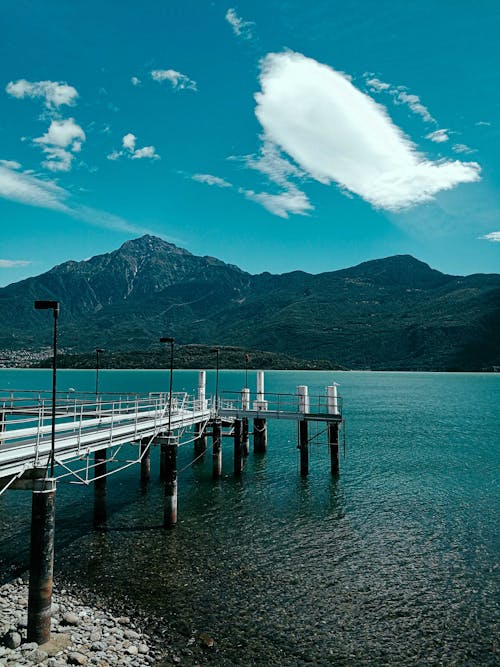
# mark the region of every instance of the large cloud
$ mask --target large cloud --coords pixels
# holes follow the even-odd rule
[[[291,157],[308,175],[325,184],[335,182],[342,188],[358,195],[374,206],[394,211],[430,200],[438,191],[450,189],[461,183],[479,181],[480,166],[475,162],[445,161],[432,162],[417,151],[414,145],[392,121],[384,108],[354,86],[345,75],[298,53],[284,52],[277,54],[270,54],[263,59],[260,80],[262,91],[256,94],[256,115],[264,130],[265,140],[272,142]]]
[[[52,171],[69,171],[75,153],[80,151],[82,142],[86,139],[85,133],[81,127],[75,123],[73,118],[62,120],[52,120],[48,130],[43,136],[34,139],[35,143],[42,145],[43,150],[48,158],[41,164]]]
[[[73,105],[78,97],[78,93],[75,88],[63,82],[46,81],[31,82],[24,79],[21,79],[16,82],[9,82],[6,87],[6,92],[10,95],[19,99],[27,97],[34,98],[43,98],[45,106],[51,109],[57,108],[63,105]]]

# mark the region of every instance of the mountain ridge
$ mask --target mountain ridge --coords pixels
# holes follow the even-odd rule
[[[125,242],[118,249],[80,262],[69,260],[43,274],[0,288],[0,354],[9,349],[38,348],[50,341],[50,322],[33,309],[34,299],[54,299],[61,302],[60,339],[63,346],[78,354],[100,346],[125,351],[153,349],[159,336],[172,335],[182,344],[239,345],[312,360],[324,359],[346,367],[413,370],[460,368],[467,370],[497,365],[500,357],[497,328],[500,317],[500,274],[447,275],[410,255],[399,255],[363,262],[353,267],[315,274],[299,271],[277,274],[266,272],[254,275],[214,257],[195,255],[155,236],[147,235]]]

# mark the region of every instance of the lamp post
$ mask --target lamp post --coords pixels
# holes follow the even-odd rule
[[[245,354],[245,388],[248,388],[248,369],[249,355],[247,354]]]
[[[53,477],[55,453],[55,424],[56,402],[56,369],[57,347],[57,328],[59,312],[59,301],[38,300],[33,303],[36,310],[47,310],[52,309],[54,326],[53,331],[53,353],[52,376],[52,419],[51,442],[51,467],[50,471],[51,477]]]
[[[174,341],[174,337],[160,337],[160,343],[170,344],[170,370],[169,393],[169,397],[168,420],[168,432],[170,438],[171,432],[171,424],[172,402],[173,373],[173,361]]]
[[[95,349],[96,357],[96,372],[95,389],[96,399],[97,401],[97,397],[99,388],[99,355],[104,352],[105,352],[105,350],[101,348],[97,348]]]

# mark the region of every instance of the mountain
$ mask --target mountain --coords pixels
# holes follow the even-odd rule
[[[52,321],[48,314],[33,310],[34,299],[54,299],[61,302],[59,346],[72,353],[86,352],[98,347],[123,351],[154,351],[160,336],[174,336],[178,343],[235,346],[271,351],[309,360],[325,359],[350,368],[410,370],[481,369],[500,364],[500,274],[478,274],[465,277],[442,274],[407,254],[362,263],[355,267],[314,275],[299,271],[278,275],[267,273],[252,275],[212,257],[199,257],[149,234],[123,244],[118,250],[80,262],[69,261],[43,274],[0,289],[0,356],[9,355],[11,350],[35,349],[50,345]]]

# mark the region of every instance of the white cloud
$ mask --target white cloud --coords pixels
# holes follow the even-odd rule
[[[492,123],[488,121],[479,121],[474,124],[477,126],[486,126],[488,127],[492,125]]]
[[[470,147],[462,143],[458,143],[453,145],[453,149],[456,153],[467,154],[471,154],[477,152],[477,150]]]
[[[128,150],[133,152],[135,149],[136,139],[137,139],[135,135],[131,133],[127,133],[122,139],[122,144],[123,148],[128,149]]]
[[[31,261],[23,260],[16,260],[0,259],[0,269],[3,268],[15,268],[27,266],[31,264],[32,263]]]
[[[8,168],[4,166],[0,166],[0,197],[28,205],[63,211],[69,211],[68,207],[64,202],[68,195],[67,191],[50,181],[46,181],[31,175],[25,174]]]
[[[149,230],[130,223],[124,219],[104,211],[69,203],[70,195],[68,191],[51,181],[47,181],[40,178],[13,170],[0,165],[0,197],[23,204],[62,212],[72,217],[96,226],[136,233],[148,233]]]
[[[130,80],[133,86],[137,86],[141,84],[141,80],[138,77],[134,76],[130,78],[132,79]]]
[[[496,232],[492,232],[480,237],[480,239],[487,240],[491,242],[500,242],[500,231],[494,231]]]
[[[392,121],[384,108],[358,89],[343,75],[330,67],[297,53],[285,52],[266,56],[262,62],[260,81],[262,90],[255,96],[257,104],[256,115],[264,130],[265,140],[273,143],[294,160],[305,173],[324,184],[334,182],[351,193],[355,193],[374,206],[394,211],[433,199],[437,192],[450,189],[461,183],[479,181],[480,167],[477,163],[463,163],[459,161],[431,161],[417,151],[414,145]]]
[[[446,129],[439,129],[426,135],[426,138],[436,143],[443,143],[449,141],[448,130]]]
[[[21,79],[16,82],[9,82],[6,87],[6,92],[10,95],[19,99],[27,97],[32,98],[43,98],[46,108],[54,109],[64,105],[70,106],[74,105],[78,96],[77,90],[73,87],[63,82],[45,81],[31,82],[24,79]]]
[[[156,152],[155,147],[151,145],[136,149],[136,145],[137,137],[131,133],[125,134],[122,139],[122,144],[123,150],[119,151],[115,150],[106,156],[108,160],[114,161],[122,157],[126,157],[130,159],[160,159],[160,156]]]
[[[16,170],[21,168],[21,164],[19,162],[11,160],[0,160],[0,165],[5,167],[8,169],[16,169]]]
[[[255,24],[252,22],[243,20],[242,18],[238,16],[234,8],[229,8],[226,13],[225,18],[231,27],[233,31],[236,36],[241,37],[248,40],[252,39],[252,29]]]
[[[133,159],[160,159],[160,156],[156,152],[154,146],[145,146],[145,147],[138,149],[134,151],[131,157]]]
[[[75,151],[80,153],[82,142],[87,139],[82,128],[74,122],[73,118],[63,120],[52,120],[48,130],[42,137],[35,138],[34,142],[40,145],[47,157],[42,165],[52,171],[70,171]]]
[[[263,137],[263,143],[258,156],[252,155],[248,155],[243,158],[247,166],[268,176],[271,181],[286,188],[290,186],[289,177],[304,177],[305,173],[288,160],[284,158],[277,146]]]
[[[188,90],[197,91],[197,84],[187,76],[172,69],[166,70],[152,70],[151,75],[152,79],[158,82],[161,82],[166,80],[170,82],[172,86],[175,90]]]
[[[296,214],[305,215],[314,208],[309,201],[306,195],[297,188],[291,186],[287,191],[277,194],[273,194],[265,192],[257,193],[251,190],[240,189],[239,192],[245,195],[247,199],[254,201],[260,204],[270,212],[282,218],[288,218],[290,214]]]
[[[391,86],[387,83],[383,82],[376,78],[371,78],[366,81],[366,82],[370,89],[374,92],[379,92],[387,90],[389,90]]]
[[[220,177],[215,176],[210,174],[193,174],[192,179],[198,182],[203,183],[210,185],[214,185],[221,188],[231,188],[232,184]]]

